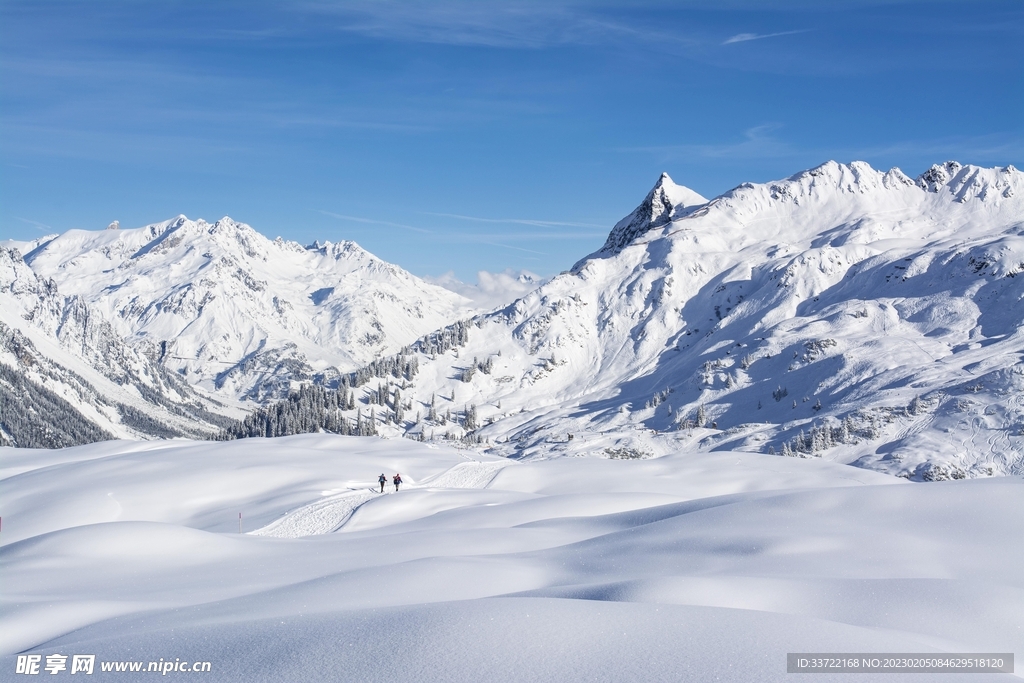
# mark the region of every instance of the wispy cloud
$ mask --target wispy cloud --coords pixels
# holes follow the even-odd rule
[[[929,157],[935,164],[952,158],[965,163],[988,164],[1007,164],[1024,156],[1024,136],[1009,134],[989,134],[978,136],[964,136],[939,139],[901,141],[879,146],[863,147],[848,150],[847,154],[850,158],[867,159],[882,157]]]
[[[36,221],[24,218],[18,216],[14,216],[15,219],[32,226],[36,229],[45,232],[55,231],[50,225]]]
[[[188,150],[190,163],[194,168],[195,158],[202,157],[212,160],[222,160],[225,156],[247,154],[253,150],[244,144],[233,144],[211,134],[199,135],[183,134],[172,128],[170,133],[75,127],[76,122],[55,126],[35,125],[0,117],[0,124],[8,133],[8,152],[12,149],[23,155],[56,157],[108,161],[114,159],[122,163],[150,162],[155,157],[164,156],[170,158],[181,155],[183,150]],[[229,169],[218,169],[214,166],[204,165],[203,173],[230,173]]]
[[[491,241],[480,240],[479,243],[503,248],[543,256],[548,256],[547,252],[542,252],[525,248],[500,243]]]
[[[598,238],[605,238],[608,230],[601,231],[563,233],[565,232],[554,232],[540,233],[536,232],[520,233],[506,233],[502,232],[477,234],[467,233],[449,233],[445,235],[453,240],[467,241],[484,244],[495,238],[499,238],[504,241],[518,242],[572,240]]]
[[[559,44],[598,43],[622,29],[618,24],[567,2],[548,2],[542,3],[519,1],[501,3],[481,2],[442,2],[378,0],[372,1],[363,0],[338,4],[327,2],[314,2],[307,4],[307,8],[328,17],[335,29],[387,40],[458,45],[532,49]]]
[[[627,6],[614,3],[585,3],[578,0],[504,0],[500,2],[481,2],[474,0],[354,0],[338,3],[328,0],[314,0],[303,5],[306,10],[327,18],[320,25],[325,29],[353,33],[380,40],[508,49],[539,49],[561,46],[602,46],[617,45],[634,49],[638,41],[658,52],[669,52],[705,46],[710,42],[698,27],[686,32],[677,26],[665,31],[663,22],[650,19],[652,12],[678,3],[667,3],[661,0],[647,0],[628,4],[629,13],[623,11]]]
[[[684,144],[626,148],[621,151],[648,152],[660,155],[664,159],[701,157],[708,159],[729,159],[738,160],[792,157],[802,155],[808,150],[801,150],[776,137],[773,132],[783,127],[778,123],[766,123],[748,129],[743,132],[743,139],[738,141],[718,144]]]
[[[318,213],[344,221],[372,225],[376,225],[399,228],[433,236],[437,240],[448,243],[469,243],[482,244],[547,256],[547,253],[507,244],[502,242],[525,242],[582,239],[605,236],[603,226],[592,225],[602,230],[588,231],[536,231],[511,233],[507,232],[477,233],[432,230],[407,224],[390,221],[343,214],[317,209]],[[542,221],[491,219],[459,216],[454,214],[422,212],[431,216],[463,218],[477,222],[500,224],[522,224],[539,227],[578,226],[591,227],[592,224]],[[495,239],[503,240],[498,243]]]
[[[696,157],[711,160],[748,162],[752,160],[773,159],[787,159],[805,163],[819,163],[830,159],[841,161],[863,160],[879,168],[894,163],[931,164],[953,159],[982,166],[1011,164],[1024,157],[1024,136],[1008,133],[896,141],[870,146],[839,145],[809,146],[795,145],[774,135],[783,126],[778,123],[767,123],[743,131],[743,140],[719,144],[687,144],[626,148],[620,151],[644,152],[656,155],[663,161],[682,159],[691,160]]]
[[[766,34],[744,33],[737,34],[725,40],[721,45],[726,45],[763,39],[805,33],[811,29],[802,29],[800,30],[795,30],[780,32]]]
[[[571,227],[588,227],[601,228],[606,227],[601,225],[588,223],[576,222],[549,221],[529,219],[508,219],[476,217],[457,214],[445,213],[423,212],[428,215],[452,218],[469,221],[485,223],[500,224],[517,224],[542,227],[556,227],[560,226]]]
[[[366,224],[380,225],[399,228],[413,231],[425,234],[435,234],[430,230],[405,224],[353,216],[345,215],[323,210],[318,210],[319,213],[342,220]]]
[[[74,112],[75,127],[113,125],[120,133],[141,132],[154,136],[166,136],[167,129],[191,125],[229,126],[234,130],[257,126],[268,128],[305,128],[371,130],[399,133],[422,133],[436,130],[442,117],[435,107],[429,110],[421,103],[412,111],[399,111],[381,104],[333,99],[309,98],[269,76],[253,72],[228,74],[210,69],[193,69],[181,65],[110,56],[100,59],[62,58],[58,56],[4,58],[0,65],[16,90],[41,81],[50,81],[53,88],[63,92],[68,105],[19,115],[9,111],[4,111],[3,124],[37,128],[52,123],[66,125],[68,108]],[[211,106],[209,100],[230,99],[235,106]],[[86,90],[78,86],[87,82],[92,86]],[[130,90],[131,97],[123,97],[124,90]],[[172,96],[185,91],[189,96]],[[508,106],[507,101],[494,106]]]
[[[294,29],[278,26],[256,29],[218,28],[212,29],[212,33],[218,37],[229,39],[252,40],[265,40],[297,36],[298,32]]]

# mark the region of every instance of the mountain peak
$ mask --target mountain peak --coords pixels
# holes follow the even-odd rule
[[[998,202],[1012,198],[1024,189],[1024,175],[1012,166],[984,168],[968,164],[964,165],[956,161],[948,161],[942,164],[933,165],[916,179],[915,184],[927,192],[938,194],[947,192],[958,204],[974,199],[985,201],[990,200]]]
[[[663,172],[654,186],[641,203],[632,213],[618,222],[613,228],[599,254],[610,255],[617,253],[640,236],[653,229],[667,224],[677,217],[685,210],[708,203],[707,199],[689,188],[676,184],[667,173]]]
[[[318,239],[309,245],[303,247],[303,250],[317,252],[325,256],[330,256],[336,260],[345,259],[357,259],[379,261],[378,257],[365,250],[357,243],[351,240],[341,240],[337,242],[332,242],[329,240],[321,241]]]
[[[681,209],[685,209],[706,204],[708,200],[700,194],[685,186],[675,183],[667,172],[663,172],[651,192],[652,193],[660,191],[671,203],[677,210]]]

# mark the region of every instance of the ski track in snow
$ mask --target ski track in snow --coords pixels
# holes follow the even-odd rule
[[[388,483],[383,494],[376,489],[358,489],[327,497],[288,512],[282,517],[259,529],[249,532],[251,535],[284,538],[296,538],[335,532],[344,526],[358,507],[376,497],[389,494],[392,484]],[[403,485],[407,489],[461,489],[486,488],[501,469],[512,463],[507,461],[477,462],[473,461],[456,465],[419,485]]]
[[[420,488],[452,488],[456,489],[475,488],[486,488],[501,469],[511,464],[511,461],[499,461],[483,462],[473,461],[456,465],[428,481]]]
[[[259,529],[249,532],[252,535],[285,538],[292,538],[329,533],[338,529],[360,505],[380,494],[368,489],[347,492],[322,499],[289,512],[282,517]]]

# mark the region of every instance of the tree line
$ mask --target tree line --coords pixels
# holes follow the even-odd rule
[[[326,432],[344,435],[368,436],[377,435],[379,423],[389,423],[404,428],[407,412],[413,404],[403,399],[401,391],[415,377],[419,367],[418,353],[433,357],[468,343],[470,322],[459,321],[441,330],[430,333],[395,355],[375,360],[353,372],[343,375],[339,388],[331,389],[318,385],[307,384],[290,393],[287,398],[257,409],[241,420],[224,428],[217,438],[222,441],[250,437],[275,437],[306,433]],[[471,431],[479,426],[476,406],[466,406],[461,421],[464,430]],[[369,383],[374,379],[382,380],[376,388],[367,388],[362,398],[368,408],[366,413],[357,404],[356,389]],[[436,424],[451,422],[458,424],[458,413],[453,420],[449,410],[445,419],[438,416],[432,399],[428,419]],[[488,361],[473,366],[489,373],[492,363]],[[391,384],[393,380],[401,381],[401,386]],[[420,423],[420,413],[416,414],[416,424]],[[356,416],[345,415],[355,410]]]

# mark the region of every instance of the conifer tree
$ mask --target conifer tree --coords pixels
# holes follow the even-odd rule
[[[698,407],[696,415],[696,420],[697,426],[702,428],[706,426],[707,420],[707,416],[705,406],[702,402]]]

